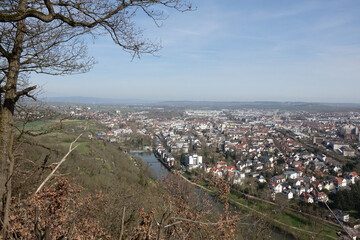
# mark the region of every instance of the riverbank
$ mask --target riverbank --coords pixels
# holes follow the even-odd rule
[[[168,171],[172,171],[172,170],[163,159],[158,153],[155,149],[153,152],[153,153],[155,157],[164,167],[168,169]]]

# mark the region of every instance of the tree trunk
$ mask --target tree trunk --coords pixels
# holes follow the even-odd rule
[[[15,104],[16,89],[16,85],[14,87],[5,93],[5,98],[3,106],[1,115],[0,130],[0,176],[0,194],[2,201],[1,205],[2,213],[1,219],[4,224],[2,227],[2,234],[5,240],[6,228],[6,220],[4,223],[4,216],[8,216],[9,209],[9,205],[7,202],[11,199],[6,198],[7,192],[11,192],[11,178],[10,171],[13,171],[10,167],[9,151],[9,147],[12,147],[10,143],[11,139],[11,135],[13,122],[13,116]],[[8,75],[8,83],[10,79],[11,81],[16,83],[18,74],[14,74],[10,68]]]
[[[7,185],[11,187],[11,184],[8,184],[9,178],[10,163],[9,154],[9,144],[11,139],[11,135],[13,122],[13,115],[15,106],[16,90],[16,86],[18,73],[19,67],[18,69],[19,64],[12,63],[13,67],[9,68],[6,87],[7,86],[11,87],[5,92],[5,96],[4,103],[2,109],[0,125],[0,186],[1,206],[2,214],[1,218],[4,220],[3,218],[7,209],[5,209],[6,201]],[[5,229],[5,226],[2,227]]]
[[[10,134],[10,140],[8,146],[8,158],[9,160],[8,179],[6,183],[6,194],[4,210],[3,225],[3,238],[7,240],[7,231],[9,223],[9,219],[10,209],[12,190],[12,185],[11,187],[12,182],[11,180],[13,172],[14,166],[14,161],[15,161],[13,153],[13,144],[14,136],[14,132],[13,130]]]
[[[17,88],[20,65],[20,61],[23,48],[25,20],[17,21],[17,29],[11,54],[8,58],[8,71],[6,75],[6,81],[4,99],[2,107],[0,125],[0,196],[2,200],[1,203],[1,218],[3,225],[1,228],[2,235],[5,240],[7,227],[4,216],[9,216],[11,195],[11,180],[13,168],[13,164],[10,164],[9,152],[9,147],[12,147],[11,140],[11,136],[13,128],[13,117],[15,106],[17,99]],[[26,9],[27,0],[21,0],[19,3],[19,10],[22,11]],[[12,154],[11,150],[10,154]]]

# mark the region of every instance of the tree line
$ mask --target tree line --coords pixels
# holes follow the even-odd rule
[[[330,205],[334,208],[340,209],[346,211],[356,210],[357,211],[357,215],[360,216],[360,200],[359,202],[360,196],[360,183],[358,180],[355,184],[351,185],[351,189],[349,190],[343,190],[336,193],[330,193],[329,198],[334,202]]]

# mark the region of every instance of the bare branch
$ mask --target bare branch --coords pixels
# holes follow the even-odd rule
[[[120,235],[119,240],[122,240],[122,238],[124,230],[124,226],[125,212],[126,208],[124,205],[122,218],[121,225],[121,231]]]
[[[70,144],[68,152],[65,155],[60,161],[57,165],[53,170],[40,185],[34,194],[35,196],[38,193],[45,184],[54,174],[61,165],[66,159],[71,152],[79,146],[79,145],[74,146],[76,147],[72,147],[75,142],[80,138],[82,134],[81,134]]]
[[[16,95],[15,101],[17,101],[21,96],[25,96],[24,95],[29,97],[36,101],[36,98],[33,96],[29,94],[29,92],[37,88],[36,84],[35,86],[33,86],[29,87],[17,92],[16,94],[17,96]]]
[[[9,59],[10,57],[10,53],[8,52],[0,45],[0,52],[5,58]]]

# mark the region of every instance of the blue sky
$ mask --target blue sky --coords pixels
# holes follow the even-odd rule
[[[270,0],[223,0],[199,0],[192,3],[197,6],[197,11],[181,13],[168,10],[169,17],[161,28],[157,28],[152,21],[144,16],[137,16],[137,22],[144,30],[144,35],[151,39],[160,41],[163,47],[158,57],[146,56],[131,61],[131,56],[112,43],[106,36],[89,44],[89,52],[98,62],[90,72],[81,75],[61,76],[57,77],[32,74],[32,81],[43,87],[44,96],[82,96],[126,99],[171,100],[254,101],[295,101],[318,102],[347,102],[360,103],[360,1],[317,0]]]

